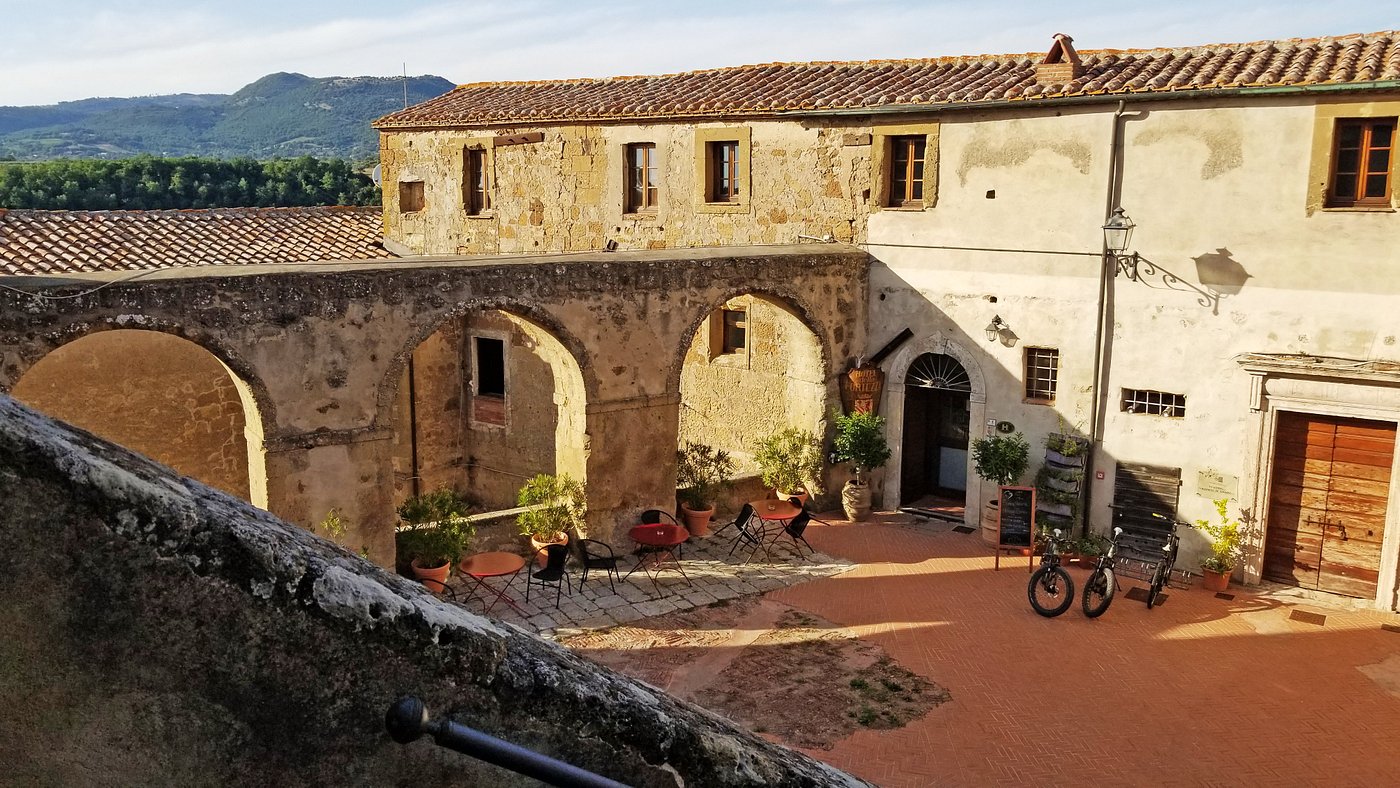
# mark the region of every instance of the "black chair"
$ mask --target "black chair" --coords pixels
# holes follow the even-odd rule
[[[742,543],[751,547],[746,563],[751,561],[757,550],[763,545],[764,525],[761,519],[757,518],[751,504],[745,503],[734,521],[724,527],[734,526],[737,530],[737,534],[732,544],[728,555],[732,556]]]
[[[617,566],[617,559],[610,545],[599,541],[588,539],[582,539],[577,542],[580,553],[580,559],[583,569],[579,584],[581,589],[591,570],[604,570],[609,580],[610,588],[615,592],[614,576],[620,578],[620,574]]]
[[[541,553],[546,554],[546,563],[545,567],[531,573],[526,579],[526,601],[529,602],[530,587],[537,582],[543,586],[553,582],[556,586],[556,608],[559,606],[563,589],[569,585],[566,563],[568,556],[568,546],[561,544],[549,544],[537,551],[536,558]]]
[[[750,503],[745,503],[733,520],[720,526],[713,531],[712,536],[719,537],[726,529],[737,526],[741,522],[745,522],[753,515],[754,509]]]
[[[793,544],[800,557],[804,557],[798,544],[805,545],[810,552],[815,553],[815,549],[805,540],[804,534],[805,530],[813,518],[808,511],[803,510],[785,525],[781,533],[787,535],[793,540]]]

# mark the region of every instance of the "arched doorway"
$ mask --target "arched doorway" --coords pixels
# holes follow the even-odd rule
[[[969,438],[969,403],[972,387],[968,373],[957,359],[943,353],[924,353],[911,364],[904,381],[903,428],[902,442],[900,504],[907,505],[932,498],[962,506],[967,490],[967,457]]]

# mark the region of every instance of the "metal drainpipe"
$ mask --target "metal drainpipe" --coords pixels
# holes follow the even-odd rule
[[[411,351],[407,362],[407,377],[409,401],[411,480],[411,494],[416,497],[420,494],[419,466],[416,409],[416,395],[415,374],[413,356]]]
[[[1116,270],[1116,263],[1110,263],[1110,254],[1105,238],[1102,243],[1095,337],[1095,353],[1093,373],[1091,383],[1090,448],[1085,461],[1085,488],[1083,530],[1087,533],[1089,528],[1094,476],[1094,459],[1101,437],[1101,422],[1099,416],[1102,405],[1101,401],[1103,388],[1101,380],[1106,349],[1105,328],[1109,318],[1108,291],[1110,278]],[[1104,219],[1106,225],[1116,206],[1118,185],[1120,174],[1118,163],[1122,139],[1122,118],[1125,113],[1126,102],[1121,100],[1113,116],[1113,127],[1111,137],[1109,169]]]

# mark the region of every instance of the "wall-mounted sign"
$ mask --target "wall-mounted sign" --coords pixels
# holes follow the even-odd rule
[[[995,428],[1000,432],[1006,434],[1014,432],[1015,426],[1012,422],[1006,421],[998,421]]]
[[[1197,494],[1208,499],[1237,498],[1239,483],[1237,477],[1221,473],[1212,469],[1203,469],[1198,471]]]

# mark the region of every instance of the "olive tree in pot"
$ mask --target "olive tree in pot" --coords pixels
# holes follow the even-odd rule
[[[820,494],[820,480],[823,467],[822,449],[819,441],[811,431],[788,427],[770,435],[758,442],[755,460],[759,467],[764,485],[774,488],[779,498],[797,497],[805,503],[809,495]]]
[[[416,578],[439,590],[449,575],[452,562],[458,560],[469,544],[476,530],[467,517],[472,508],[471,502],[451,489],[443,487],[431,492],[412,496],[399,505],[397,513],[402,524],[396,531],[396,549],[400,560],[406,562]]]
[[[682,449],[676,451],[678,494],[687,529],[692,535],[704,537],[709,534],[708,525],[714,513],[716,496],[729,486],[731,476],[735,469],[736,462],[726,451],[701,443],[687,441]]]
[[[885,419],[870,412],[857,411],[846,415],[834,415],[836,430],[834,442],[834,452],[837,462],[851,462],[855,476],[843,488],[842,501],[848,520],[855,522],[867,519],[871,509],[871,495],[869,482],[861,474],[881,466],[892,456],[884,432]]]
[[[986,436],[973,440],[970,447],[975,471],[979,477],[996,485],[1009,485],[1019,480],[1025,473],[1029,463],[1029,445],[1022,434],[1018,432],[1012,435]],[[999,497],[995,494],[985,503],[982,519],[983,540],[990,543],[996,542],[996,524],[998,520]]]
[[[1244,532],[1241,520],[1228,517],[1228,499],[1215,499],[1214,504],[1218,514],[1219,522],[1213,522],[1203,519],[1196,520],[1196,526],[1206,534],[1211,544],[1211,553],[1201,564],[1203,575],[1202,585],[1206,590],[1222,592],[1227,589],[1234,569],[1243,553]]]
[[[518,492],[517,505],[526,509],[517,516],[518,531],[528,538],[533,555],[537,555],[546,544],[567,544],[570,530],[581,536],[584,527],[587,508],[583,484],[566,474],[556,475],[538,474],[527,481]],[[538,558],[543,563],[543,555]]]

